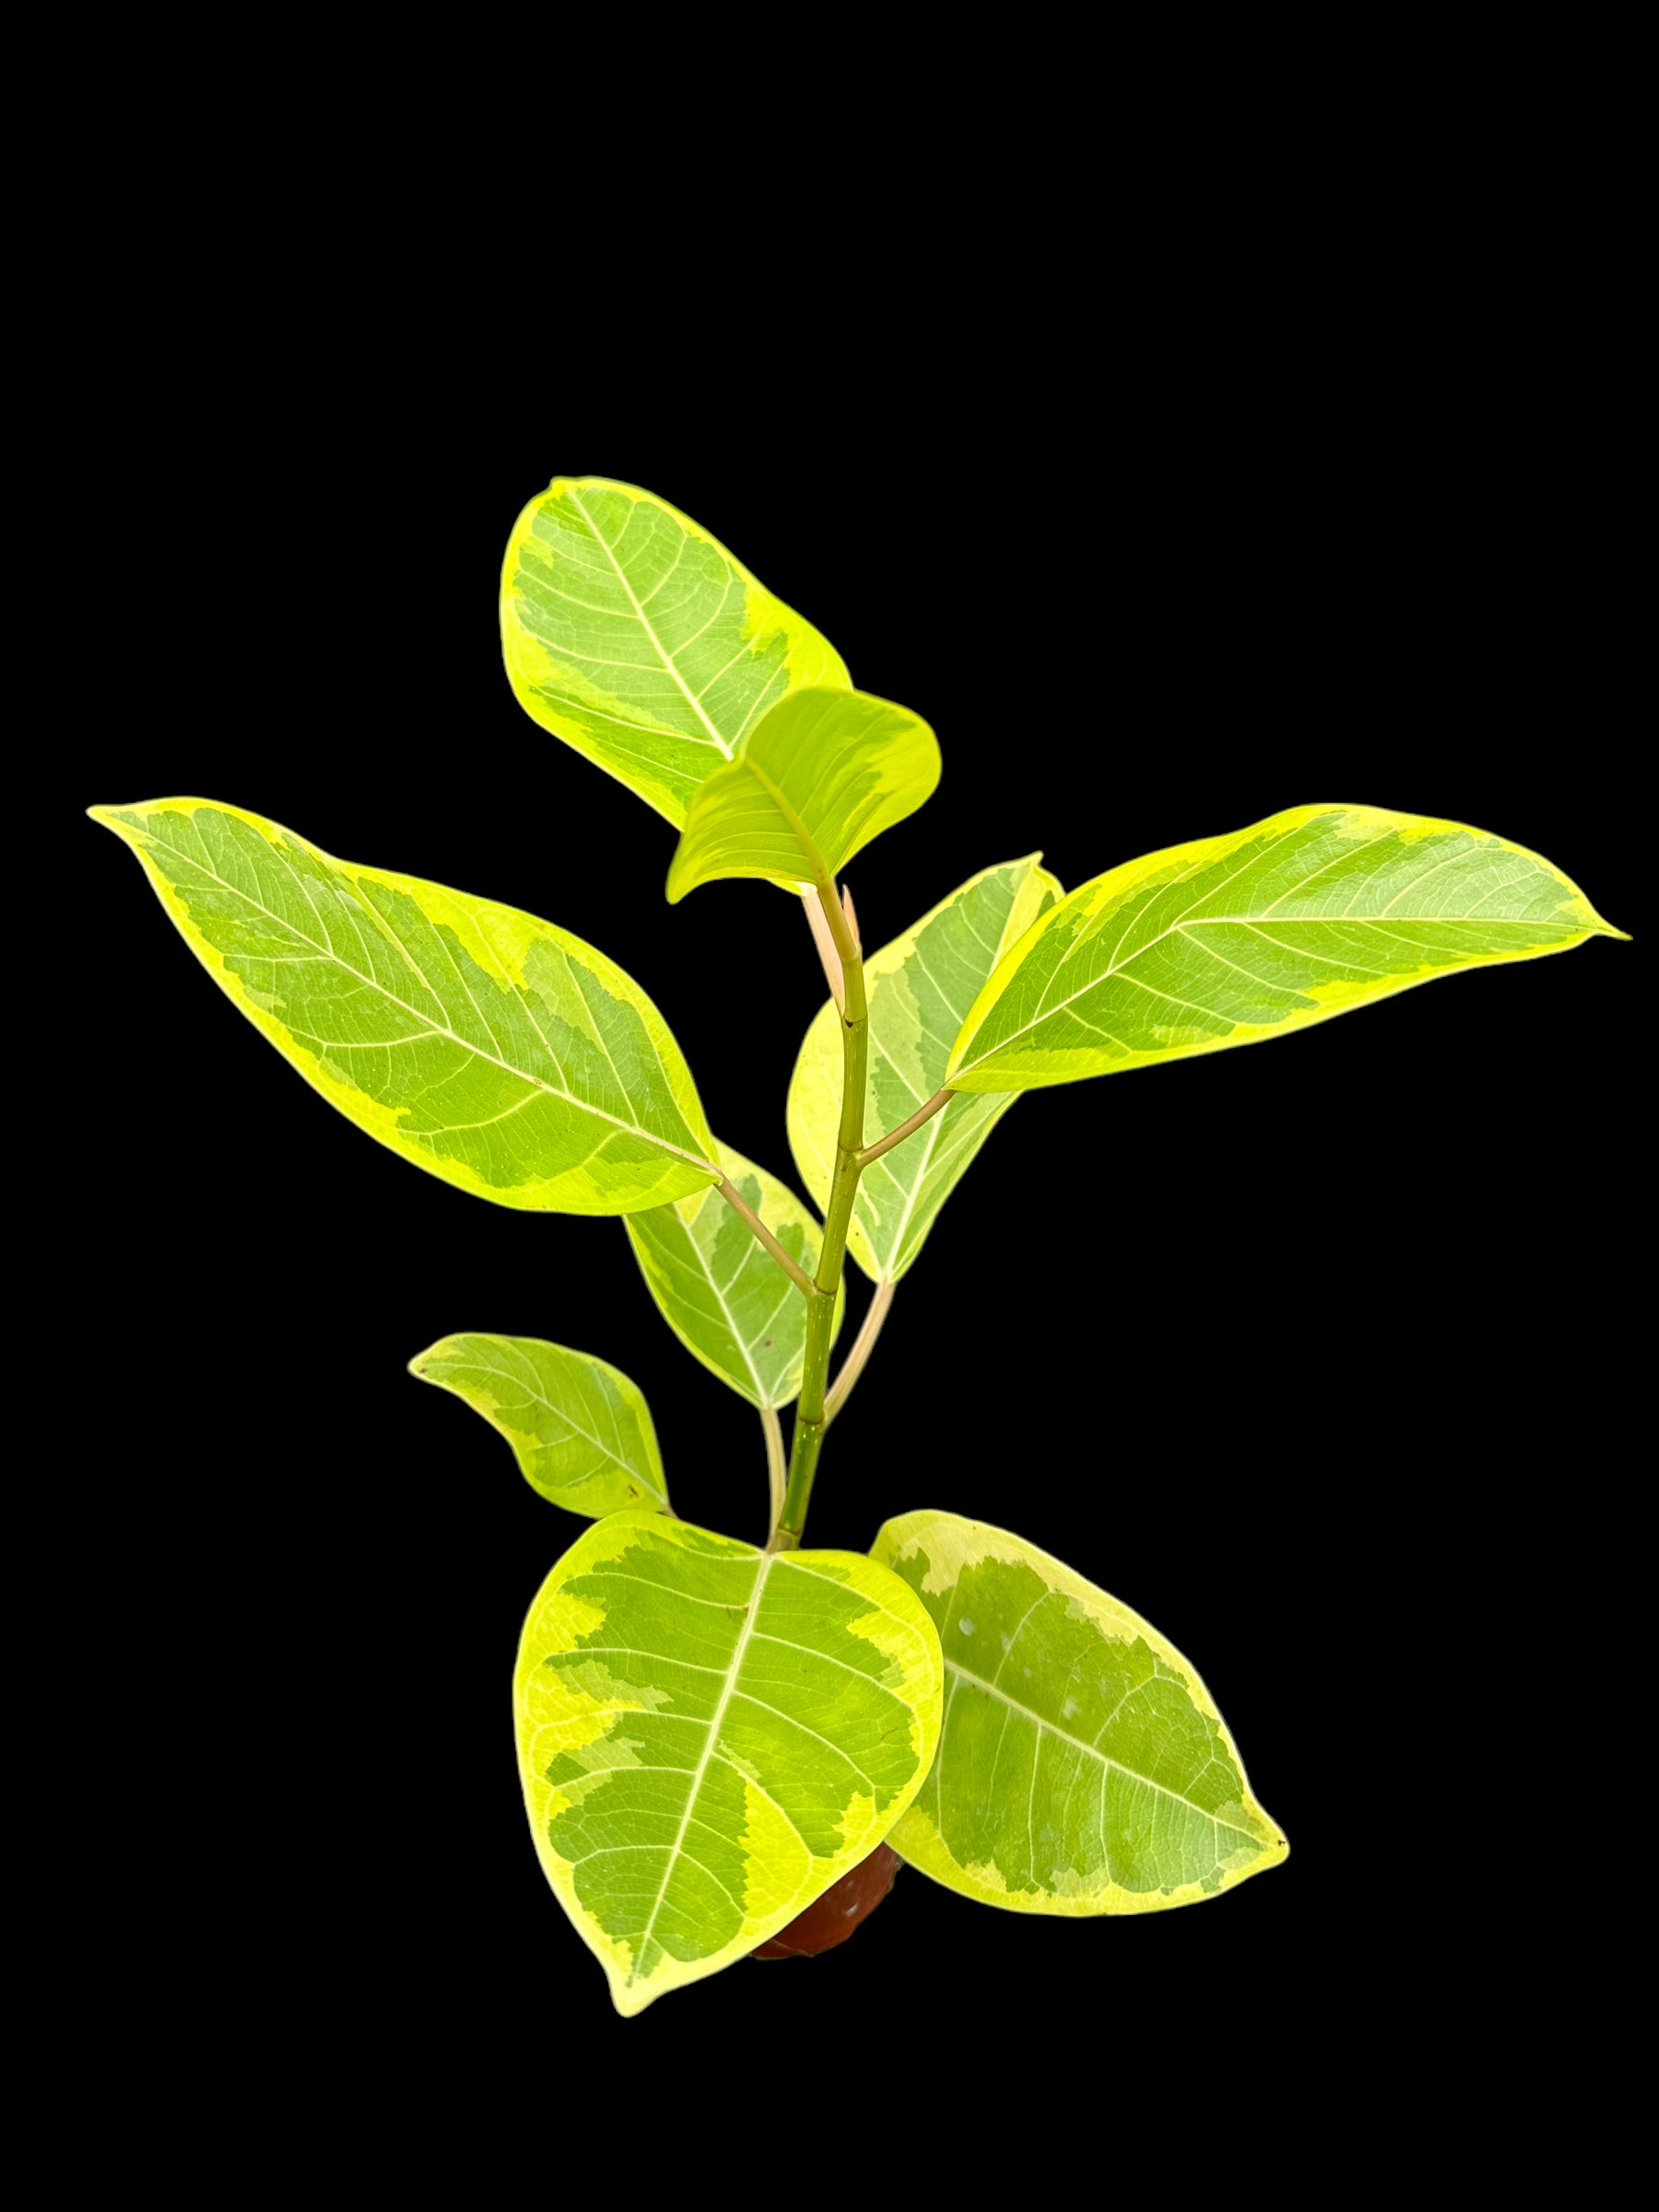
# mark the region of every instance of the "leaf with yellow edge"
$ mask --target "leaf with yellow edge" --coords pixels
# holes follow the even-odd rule
[[[670,868],[666,896],[675,903],[699,884],[718,878],[759,877],[794,889],[807,879],[825,884],[859,850],[924,804],[940,780],[940,751],[929,725],[907,710],[862,692],[819,688],[794,690],[768,712],[730,765],[714,771],[694,797]]]
[[[865,1130],[866,1143],[897,1127],[941,1088],[952,1042],[971,1006],[1005,951],[1061,896],[1061,887],[1033,855],[983,870],[950,894],[906,933],[864,960],[869,1029]],[[865,1273],[877,1281],[899,1279],[914,1261],[935,1218],[1015,1096],[958,1096],[911,1136],[863,1170],[849,1232],[849,1251]],[[789,1088],[787,1113],[791,1147],[808,1189],[820,1206],[828,1205],[833,1171],[843,1075],[842,1029],[837,1006],[827,1000],[806,1033]]]
[[[738,746],[764,712],[795,686],[848,684],[847,669],[825,638],[765,589],[708,533],[668,503],[632,486],[591,477],[559,479],[529,503],[514,526],[503,565],[500,607],[504,658],[514,694],[532,718],[631,789],[677,828],[698,787]]]
[[[1277,1037],[1461,968],[1531,959],[1570,948],[1596,935],[1619,936],[1559,868],[1525,849],[1466,825],[1358,806],[1329,805],[1290,809],[1239,832],[1182,845],[1124,865],[1084,885],[1044,915],[1004,958],[970,1011],[952,1051],[946,1080],[954,1090],[1002,1092],[1060,1083]]]
[[[237,808],[192,798],[92,809],[92,816],[132,847],[180,934],[232,1001],[323,1097],[382,1144],[458,1187],[515,1208],[607,1215],[664,1204],[719,1181],[716,1151],[688,1067],[658,1009],[624,971],[574,935],[513,909],[419,880],[336,860],[276,824]]]
[[[674,1334],[701,1363],[757,1407],[780,1407],[793,1401],[800,1388],[806,1334],[806,1301],[804,1295],[730,1205],[716,1191],[706,1191],[668,1206],[629,1215],[624,1223],[647,1287]],[[821,1247],[821,1228],[813,1215],[788,1186],[726,1146],[718,1147],[726,1176],[797,1265],[816,1275]],[[833,1325],[839,1331],[842,1310],[839,1300]]]
[[[1157,1912],[1212,1896],[1285,1859],[1287,1840],[1253,1798],[1234,1744],[1192,1665],[1143,1619],[1038,1547],[1006,1532],[947,1512],[922,1511],[887,1523],[871,1552],[920,1596],[942,1639],[947,1690],[939,1754],[915,1802],[888,1840],[901,1856],[947,1887],[1006,1910],[1072,1917]]]
[[[626,2016],[746,1955],[786,1924],[877,1845],[916,1794],[936,1744],[942,1691],[938,1638],[924,1606],[903,1582],[859,1554],[805,1550],[774,1554],[633,1508],[588,1529],[553,1570],[529,1610],[515,1671],[515,1719],[525,1801],[541,1863],[564,1909],[607,1971],[617,2008]]]
[[[667,1505],[667,1489],[654,1430],[643,1394],[625,1373],[591,1355],[537,1339],[468,1332],[443,1338],[409,1362],[411,1373],[460,1397],[507,1439],[530,1486],[557,1505],[594,1518],[636,1504]]]

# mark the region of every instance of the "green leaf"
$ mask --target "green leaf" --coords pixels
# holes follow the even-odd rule
[[[909,711],[861,692],[808,688],[792,693],[769,711],[731,764],[715,770],[693,798],[668,876],[667,899],[676,903],[699,884],[722,877],[758,877],[797,889],[804,880],[831,878],[858,850],[917,809],[938,785],[940,753],[930,727]]]
[[[626,1374],[593,1356],[534,1338],[462,1333],[443,1338],[409,1362],[412,1374],[455,1394],[485,1418],[511,1444],[525,1479],[543,1496],[570,1511],[596,1518],[643,1502],[666,1507],[667,1490],[654,1430],[643,1394]]]
[[[676,1200],[719,1179],[714,1146],[684,1060],[658,1010],[627,974],[575,935],[514,910],[418,880],[337,861],[277,826],[240,809],[194,799],[168,799],[91,813],[134,849],[174,924],[222,989],[315,1089],[380,1142],[458,1187],[517,1208],[609,1215]]]
[[[1171,849],[1123,865],[1080,888],[1043,917],[1004,959],[971,1009],[951,1054],[947,1080],[954,1089],[993,1093],[1051,1085],[1278,1036],[1463,967],[1535,958],[1576,946],[1594,934],[1619,936],[1559,870],[1517,845],[1460,824],[1334,804],[1292,809],[1236,833]]]
[[[770,594],[707,532],[653,494],[600,477],[558,479],[520,515],[508,547],[502,575],[501,626],[507,671],[516,698],[535,720],[634,791],[677,828],[693,794],[768,709],[795,685],[844,686],[851,680],[837,653],[817,630]]]
[[[630,1215],[625,1225],[650,1292],[676,1335],[700,1361],[756,1406],[782,1407],[800,1391],[807,1306],[805,1296],[717,1191],[701,1191],[674,1205]],[[815,1274],[821,1247],[820,1224],[787,1186],[724,1145],[718,1147],[724,1172],[797,1265]],[[839,1332],[842,1310],[839,1299],[834,1327]]]
[[[872,1553],[920,1595],[942,1638],[947,1688],[940,1750],[915,1803],[888,1840],[895,1851],[945,1886],[994,1905],[1028,1912],[1078,1916],[1156,1912],[1213,1895],[1286,1858],[1286,1839],[1253,1799],[1235,1747],[1195,1670],[1144,1620],[1044,1552],[1008,1533],[943,1512],[919,1511],[886,1524]]]
[[[936,1744],[942,1688],[937,1639],[924,1607],[904,1583],[864,1557],[828,1550],[768,1554],[635,1508],[608,1517],[583,1534],[548,1576],[526,1618],[515,1677],[515,1714],[525,1802],[545,1872],[581,1935],[606,1968],[618,2010],[633,2015],[665,1993],[713,1972],[767,1940],[876,1846],[913,1797]]]
[[[971,1004],[1004,953],[1063,893],[1035,855],[983,870],[956,890],[908,931],[864,962],[870,1023],[865,1128],[866,1144],[899,1125],[942,1087],[952,1042]],[[849,1233],[849,1248],[864,1271],[877,1280],[897,1280],[913,1262],[939,1209],[1015,1098],[1005,1095],[956,1097],[919,1130],[863,1171]],[[789,1089],[788,1125],[794,1159],[819,1206],[829,1202],[838,1129],[843,1058],[840,1016],[828,1000],[807,1031]]]

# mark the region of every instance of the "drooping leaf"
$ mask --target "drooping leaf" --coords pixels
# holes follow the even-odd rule
[[[699,1360],[756,1406],[781,1407],[793,1400],[800,1388],[807,1304],[801,1291],[718,1192],[707,1189],[676,1204],[630,1215],[625,1224],[647,1286],[673,1332]],[[723,1145],[718,1148],[724,1172],[794,1260],[809,1273],[817,1272],[821,1246],[820,1224],[788,1186]],[[834,1325],[838,1334],[842,1314],[839,1299]]]
[[[835,875],[856,852],[918,808],[935,789],[941,771],[938,746],[928,725],[908,711],[862,692],[818,688],[793,691],[767,712],[730,765],[716,769],[694,796],[669,870],[667,896],[675,903],[699,884],[722,877],[759,877],[793,888],[809,878]]]
[[[1061,886],[1032,856],[983,870],[955,891],[909,931],[865,960],[869,1039],[865,1130],[866,1143],[898,1126],[943,1086],[950,1048],[971,1006],[1005,951],[1061,896]],[[848,1248],[871,1278],[897,1280],[913,1262],[938,1211],[1014,1099],[1011,1094],[958,1096],[910,1137],[867,1167],[860,1179]],[[788,1130],[796,1164],[820,1207],[829,1202],[838,1128],[843,1060],[840,1016],[834,1003],[827,1000],[804,1040],[788,1097]]]
[[[526,1618],[515,1677],[515,1712],[525,1801],[545,1872],[583,1938],[606,1968],[618,2010],[631,2016],[666,1992],[714,1971],[764,1942],[875,1847],[915,1794],[937,1738],[941,1682],[937,1639],[924,1607],[899,1579],[859,1555],[817,1550],[775,1555],[633,1508],[588,1529],[548,1575]]]
[[[698,786],[736,747],[764,712],[795,685],[846,685],[850,680],[839,655],[818,631],[765,590],[709,533],[653,494],[600,477],[559,478],[520,515],[508,547],[502,575],[501,622],[506,666],[515,696],[534,719],[630,788],[677,828]]]
[[[634,1504],[667,1505],[667,1489],[654,1430],[643,1394],[625,1373],[592,1356],[538,1339],[472,1333],[446,1336],[410,1361],[410,1372],[452,1393],[482,1415],[510,1442],[524,1477],[540,1494],[565,1509],[596,1518]]]
[[[517,1208],[605,1215],[664,1204],[718,1181],[716,1152],[687,1065],[656,1006],[621,970],[575,935],[508,907],[407,877],[337,861],[282,828],[241,809],[190,798],[92,809],[92,815],[134,849],[180,933],[229,997],[317,1091],[380,1142],[458,1187]]]
[[[1462,967],[1530,959],[1572,947],[1593,935],[1618,935],[1571,881],[1547,861],[1498,837],[1457,824],[1335,804],[1289,809],[1240,832],[1168,850],[1121,866],[1072,892],[1007,952],[968,1015],[951,1054],[947,1078],[953,1088],[991,1093],[1055,1084],[1283,1034]]]
[[[903,1858],[950,1888],[1012,1911],[1075,1916],[1156,1912],[1213,1895],[1286,1858],[1287,1841],[1252,1797],[1237,1749],[1192,1665],[1145,1621],[1043,1551],[1006,1532],[946,1512],[923,1511],[887,1523],[872,1553],[918,1594],[940,1633],[947,1687],[939,1752],[914,1804],[888,1839]]]

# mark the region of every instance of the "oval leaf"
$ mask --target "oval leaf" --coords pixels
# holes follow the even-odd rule
[[[767,1940],[874,1848],[914,1795],[936,1744],[942,1688],[937,1638],[924,1607],[901,1581],[858,1555],[811,1550],[768,1556],[750,1547],[633,1508],[587,1530],[552,1571],[528,1613],[515,1676],[515,1714],[525,1801],[545,1872],[581,1935],[606,1967],[618,2010],[631,2016],[668,1991],[713,1972]]]
[[[664,1204],[719,1180],[716,1153],[689,1072],[660,1013],[630,977],[577,936],[512,909],[411,878],[337,861],[261,817],[208,801],[171,799],[91,812],[133,848],[182,936],[230,998],[317,1091],[380,1142],[458,1187],[517,1208],[606,1215]]]
[[[709,1189],[671,1206],[630,1215],[625,1225],[650,1292],[676,1335],[700,1361],[755,1406],[777,1407],[789,1404],[800,1391],[807,1304],[801,1291],[756,1239],[749,1228],[718,1193]],[[814,1274],[822,1244],[820,1225],[789,1187],[724,1145],[719,1149],[725,1174],[796,1263]],[[839,1334],[842,1305],[839,1299],[833,1327]]]
[[[794,889],[806,879],[827,880],[871,840],[919,808],[939,782],[941,756],[929,725],[907,710],[858,691],[812,688],[793,692],[767,713],[731,765],[714,771],[695,796],[671,865],[666,896],[676,903],[700,883],[724,877],[759,877]]]
[[[919,1594],[942,1637],[947,1693],[939,1753],[917,1800],[888,1839],[902,1857],[947,1887],[1012,1911],[1074,1916],[1145,1912],[1189,1903],[1225,1889],[1287,1857],[1286,1839],[1252,1798],[1237,1750],[1193,1666],[1141,1618],[1041,1550],[1007,1533],[945,1512],[921,1511],[886,1524],[872,1552]]]
[[[729,759],[759,716],[795,685],[846,685],[850,679],[838,653],[816,629],[771,594],[707,532],[653,494],[600,477],[557,480],[521,514],[509,543],[502,575],[501,624],[506,665],[515,696],[535,720],[623,782],[677,827],[684,822],[690,797],[720,761]]]
[[[1620,936],[1551,864],[1508,841],[1462,825],[1353,806],[1293,808],[1235,834],[1181,846],[1123,865],[1082,887],[1049,912],[1003,960],[966,1018],[947,1076],[953,1089],[996,1092],[1060,1083],[1281,1035],[1460,968],[1534,958],[1571,947],[1594,934]]]
[[[597,1358],[545,1341],[485,1334],[461,1334],[444,1338],[409,1362],[412,1374],[455,1394],[485,1418],[511,1444],[524,1477],[540,1494],[562,1508],[595,1518],[635,1504],[667,1505],[667,1489],[653,1423],[643,1394],[627,1375]]]
[[[943,1086],[950,1047],[965,1016],[1003,954],[1063,894],[1057,880],[1030,857],[984,870],[959,888],[914,926],[864,962],[870,1025],[865,1141],[896,1127]],[[849,1249],[865,1272],[876,1280],[897,1280],[913,1262],[938,1211],[1014,1099],[1006,1095],[957,1097],[910,1137],[863,1171],[849,1233]],[[806,1033],[789,1089],[788,1129],[795,1162],[819,1206],[828,1205],[838,1131],[843,1056],[840,1017],[833,1001],[827,1001]]]

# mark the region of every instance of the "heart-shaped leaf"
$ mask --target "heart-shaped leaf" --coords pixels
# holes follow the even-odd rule
[[[1287,1857],[1286,1839],[1252,1798],[1237,1750],[1192,1665],[1141,1618],[1047,1554],[1010,1534],[946,1512],[923,1511],[887,1523],[872,1552],[921,1597],[941,1636],[947,1689],[939,1752],[916,1801],[888,1840],[902,1857],[950,1888],[1012,1911],[1075,1916],[1155,1912],[1212,1896]]]
[[[648,1502],[666,1507],[667,1490],[653,1422],[643,1394],[627,1375],[595,1357],[537,1339],[473,1333],[447,1336],[410,1361],[410,1372],[461,1397],[506,1438],[526,1479],[540,1494],[565,1509],[596,1518],[623,1508]]]
[[[937,1638],[927,1611],[906,1584],[869,1559],[839,1551],[770,1554],[635,1508],[611,1515],[583,1534],[547,1577],[526,1618],[515,1677],[515,1711],[525,1802],[545,1872],[578,1930],[606,1969],[618,2010],[631,2016],[666,1992],[713,1972],[767,1940],[874,1848],[913,1798],[936,1744],[942,1688]]]
[[[1062,895],[1058,882],[1032,856],[981,871],[909,930],[864,961],[870,1030],[865,1127],[866,1142],[900,1125],[943,1086],[951,1044],[969,1009],[1006,950]],[[895,1281],[911,1266],[941,1206],[1017,1094],[958,1096],[910,1137],[864,1169],[849,1233],[849,1249],[865,1272],[877,1281]],[[842,1030],[835,1004],[828,1000],[807,1031],[791,1082],[787,1123],[795,1162],[820,1207],[830,1201],[843,1076]]]
[[[515,910],[416,879],[337,861],[280,827],[242,810],[192,798],[91,810],[135,851],[180,933],[229,996],[317,1091],[380,1142],[458,1187],[517,1208],[606,1215],[664,1204],[719,1181],[716,1152],[688,1070],[660,1013],[630,977],[577,936]]]
[[[800,1391],[807,1305],[804,1295],[735,1212],[716,1192],[705,1191],[670,1206],[629,1215],[625,1224],[647,1286],[673,1332],[699,1360],[756,1406],[778,1408],[790,1403]],[[817,1271],[821,1245],[820,1224],[789,1187],[724,1145],[719,1152],[727,1177],[794,1260],[810,1275]],[[833,1325],[839,1331],[841,1309],[839,1300]]]
[[[1049,912],[1004,958],[968,1015],[952,1052],[946,1079],[953,1089],[994,1093],[1055,1084],[1278,1036],[1463,967],[1531,959],[1572,947],[1594,934],[1619,936],[1566,877],[1541,857],[1486,832],[1453,823],[1354,806],[1292,808],[1240,832],[1171,849],[1120,866],[1083,886]]]
[[[506,666],[515,696],[534,719],[631,789],[678,827],[692,795],[771,704],[799,684],[843,686],[850,680],[839,655],[818,631],[765,590],[707,531],[651,493],[599,477],[557,479],[525,509],[514,527],[502,570],[501,624]]]
[[[855,853],[924,804],[939,782],[938,745],[927,724],[909,711],[862,692],[818,688],[793,691],[767,712],[730,765],[715,770],[695,795],[670,867],[666,896],[675,903],[699,884],[718,878],[757,877],[794,888],[811,879],[824,888]]]

